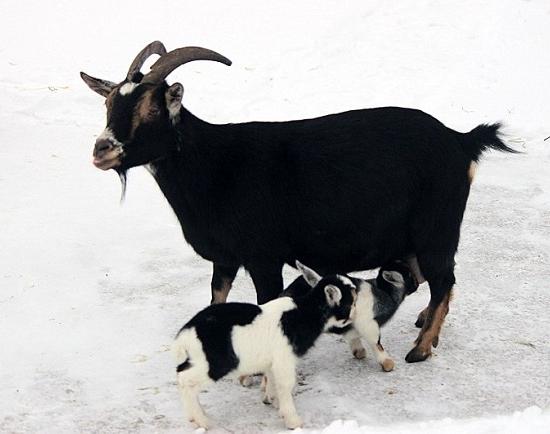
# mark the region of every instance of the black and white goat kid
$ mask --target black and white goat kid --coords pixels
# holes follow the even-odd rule
[[[273,403],[277,397],[280,413],[289,429],[300,427],[302,422],[296,411],[292,396],[297,358],[302,356],[312,347],[319,336],[326,330],[348,326],[354,317],[356,294],[356,287],[350,280],[334,276],[320,279],[315,272],[298,263],[297,264],[309,282],[317,281],[312,290],[299,297],[281,297],[260,306],[244,303],[211,304],[192,318],[178,333],[173,348],[178,364],[177,371],[178,383],[184,407],[190,421],[204,428],[208,428],[208,421],[200,405],[198,398],[199,392],[207,384],[227,376],[236,377],[260,373],[265,374],[267,380],[263,399],[264,403]]]
[[[387,372],[393,370],[395,364],[381,344],[380,328],[391,319],[407,295],[416,291],[418,284],[409,266],[401,261],[394,261],[381,267],[376,278],[366,280],[349,276],[337,276],[344,282],[349,282],[357,288],[357,299],[355,313],[352,324],[344,328],[330,328],[329,332],[343,335],[350,346],[353,354],[357,359],[363,359],[366,355],[366,351],[362,344],[361,339],[365,339],[383,370]],[[282,296],[301,297],[312,289],[322,277],[311,272],[295,279],[283,293]]]
[[[164,79],[178,66],[194,60],[209,60],[231,65],[227,58],[210,50],[196,47],[180,48],[167,53],[161,42],[153,42],[138,54],[123,81],[118,84],[80,74],[89,87],[106,98],[107,124],[95,143],[94,163],[99,169],[115,169],[124,181],[128,168],[147,165],[177,216],[185,238],[198,254],[213,263],[212,302],[224,302],[239,267],[245,266],[255,284],[258,304],[277,298],[283,290],[282,267],[298,259],[324,274],[345,273],[376,268],[393,259],[416,256],[421,271],[430,285],[431,300],[416,322],[422,328],[415,346],[405,358],[410,362],[425,360],[437,344],[441,326],[447,313],[451,291],[455,282],[454,267],[462,219],[477,161],[486,149],[512,152],[498,137],[499,125],[481,125],[466,133],[456,132],[429,115],[418,110],[390,107],[356,110],[305,120],[214,125],[199,119],[182,106],[183,86],[179,83],[168,85]],[[161,56],[145,76],[139,71],[145,60],[154,53]]]

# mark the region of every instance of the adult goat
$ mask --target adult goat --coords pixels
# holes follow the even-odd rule
[[[476,163],[486,148],[512,152],[498,137],[499,124],[478,126],[468,133],[458,133],[420,110],[391,107],[357,110],[305,120],[214,125],[198,119],[182,106],[183,86],[179,83],[168,85],[164,79],[178,66],[194,60],[210,60],[230,65],[230,61],[218,53],[199,47],[180,48],[167,53],[162,43],[155,41],[142,50],[131,65],[125,80],[117,84],[81,73],[82,78],[90,88],[106,98],[107,126],[95,143],[94,164],[102,170],[115,169],[124,181],[127,169],[140,165],[148,166],[179,220],[185,238],[200,256],[213,262],[212,302],[224,302],[239,267],[244,266],[249,272],[256,288],[258,303],[264,303],[278,296],[283,289],[282,268],[285,263],[294,264],[296,259],[310,265],[323,274],[343,273],[374,268],[390,260],[414,255],[430,287],[431,300],[416,322],[422,328],[415,345],[405,359],[410,362],[425,360],[438,342],[440,329],[447,312],[452,288],[455,282],[454,263],[462,220]],[[139,72],[145,60],[153,53],[161,56],[146,75]]]

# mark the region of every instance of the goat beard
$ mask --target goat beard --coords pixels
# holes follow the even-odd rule
[[[119,168],[115,169],[118,175],[121,182],[121,194],[120,201],[121,205],[124,202],[126,194],[127,180],[127,170],[125,169],[117,169]]]

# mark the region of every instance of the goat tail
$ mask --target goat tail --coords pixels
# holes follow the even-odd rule
[[[177,373],[179,373],[184,370],[191,366],[189,355],[185,347],[183,339],[182,340],[180,334],[172,345],[172,352],[175,357],[177,364],[178,364],[176,369]]]
[[[506,145],[499,136],[502,134],[500,130],[502,126],[501,122],[492,124],[483,124],[479,125],[469,132],[461,134],[461,142],[464,150],[471,161],[477,162],[482,153],[488,149],[498,150],[499,151],[513,153],[518,153],[520,152]]]

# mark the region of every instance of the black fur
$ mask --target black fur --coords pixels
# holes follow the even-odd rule
[[[127,135],[128,121],[133,113],[130,102],[153,85],[142,84],[128,97],[116,95],[108,122],[118,140],[124,143],[124,155],[117,170],[122,173],[134,166],[149,163],[156,169],[155,178],[178,218],[186,239],[201,256],[231,270],[243,266],[249,271],[256,287],[258,302],[263,303],[276,297],[283,289],[281,271],[284,263],[294,264],[295,258],[326,274],[376,268],[390,260],[416,254],[421,271],[431,286],[431,306],[437,306],[454,283],[454,258],[459,240],[460,228],[470,188],[468,168],[488,148],[512,152],[498,137],[499,125],[480,125],[468,133],[458,133],[420,110],[391,107],[357,110],[310,119],[285,122],[254,122],[239,124],[213,125],[199,119],[183,108],[174,127],[168,119],[165,96],[167,84],[163,83],[154,88],[155,101],[162,110],[157,120],[139,126],[132,138]]]
[[[332,276],[321,280],[312,290],[310,286],[308,291],[302,295],[293,298],[297,308],[284,313],[281,318],[281,325],[283,332],[292,346],[294,353],[298,356],[304,355],[314,344],[317,339],[324,330],[326,324],[329,317],[334,317],[338,320],[345,320],[349,319],[351,307],[353,303],[352,288]],[[338,306],[332,307],[328,306],[325,297],[324,288],[328,285],[332,285],[337,287],[341,290],[342,298]]]
[[[373,310],[373,316],[377,323],[382,326],[391,319],[406,296],[414,292],[418,287],[410,270],[407,266],[399,261],[393,261],[380,268],[376,278],[366,280],[372,290],[374,299]],[[302,276],[299,276],[283,291],[282,296],[288,296],[296,299],[300,299],[312,289]],[[404,282],[404,287],[400,288],[383,279],[383,271],[397,271],[403,276]],[[344,328],[330,328],[330,333],[341,334],[346,333],[352,326],[348,326]],[[362,280],[350,276],[346,276],[356,285],[358,293],[362,290],[361,285]],[[329,277],[333,281],[334,277]],[[323,280],[329,279],[328,277]]]
[[[334,318],[340,320],[348,320],[350,315],[354,299],[352,293],[355,289],[342,283],[338,279],[328,278],[320,281],[318,285],[302,296],[294,299],[296,307],[282,314],[280,321],[281,332],[287,337],[295,355],[302,356],[312,346],[323,331],[329,318]],[[231,337],[233,327],[251,324],[262,311],[261,306],[245,303],[225,303],[210,305],[198,313],[179,330],[178,335],[184,330],[194,328],[209,365],[208,376],[216,382],[239,366],[239,359],[234,350]],[[338,304],[333,306],[329,305],[324,291],[327,285],[337,286],[340,290],[341,298]],[[192,365],[192,360],[188,359],[178,365],[177,373],[187,369]]]
[[[374,318],[380,326],[384,325],[395,313],[407,295],[409,295],[416,290],[418,286],[415,281],[413,275],[405,264],[395,261],[381,268],[375,280],[369,280],[375,300],[373,308],[374,312]],[[400,288],[394,285],[383,278],[383,271],[396,271],[404,278],[404,287]]]
[[[250,272],[258,292],[258,302],[263,303],[277,296],[282,290],[281,267],[286,262],[292,264],[297,258],[326,274],[374,268],[392,259],[416,253],[423,274],[431,282],[452,274],[462,218],[470,186],[467,176],[469,163],[486,147],[487,138],[477,144],[468,136],[449,129],[432,117],[420,111],[396,108],[384,108],[349,112],[310,120],[281,123],[255,123],[231,125],[211,125],[203,122],[184,110],[178,129],[177,145],[181,148],[154,162],[157,182],[177,215],[187,240],[202,257],[229,266],[244,265]],[[174,143],[161,146],[167,149],[178,148]]]
[[[231,338],[231,333],[234,326],[241,326],[252,323],[257,315],[261,313],[261,308],[253,304],[241,303],[227,303],[225,304],[217,304],[211,305],[199,312],[187,323],[182,328],[178,334],[185,329],[194,328],[200,341],[203,343],[203,347],[209,366],[209,376],[215,381],[221,378],[238,366],[239,360],[233,349]]]
[[[176,370],[178,373],[190,368],[192,365],[190,361],[188,360],[187,360],[182,363],[181,363],[177,366]]]

